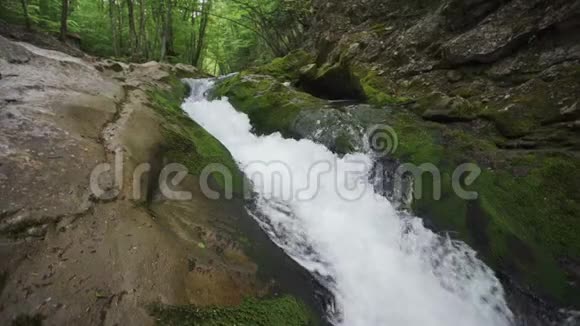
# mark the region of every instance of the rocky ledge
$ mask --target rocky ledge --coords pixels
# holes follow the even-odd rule
[[[247,214],[242,200],[210,200],[201,193],[198,180],[200,168],[206,162],[221,162],[235,171],[236,166],[226,149],[182,112],[179,105],[188,91],[178,77],[204,77],[194,67],[156,63],[135,64],[75,57],[0,37],[0,261],[0,324],[111,325],[133,325],[196,323],[248,323],[277,324],[281,318],[290,325],[306,325],[312,317],[311,310],[298,298],[273,294],[289,294],[288,289],[308,300],[312,284],[309,276],[272,244]],[[157,189],[155,180],[162,165],[173,162],[182,163],[190,173],[177,189],[192,192],[192,199],[187,201],[167,200]],[[122,165],[121,173],[107,171],[91,182],[91,172],[102,163]],[[133,172],[141,163],[147,163],[150,171],[135,178]],[[102,192],[98,197],[90,186],[96,184]],[[219,191],[220,184],[217,178],[212,186]]]

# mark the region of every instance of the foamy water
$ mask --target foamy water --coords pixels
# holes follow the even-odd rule
[[[254,189],[258,194],[256,219],[277,245],[324,283],[335,297],[338,313],[329,317],[334,324],[349,326],[423,326],[427,325],[456,326],[481,325],[511,325],[512,315],[506,304],[502,287],[491,270],[475,257],[475,252],[462,243],[438,236],[424,227],[421,220],[415,217],[400,215],[386,198],[376,195],[367,176],[373,159],[365,153],[356,153],[339,158],[323,146],[308,140],[285,139],[278,133],[266,136],[252,135],[250,121],[246,115],[235,110],[226,99],[209,101],[203,95],[211,86],[210,80],[191,80],[192,96],[186,100],[182,107],[190,116],[227,147],[245,174],[254,184]]]

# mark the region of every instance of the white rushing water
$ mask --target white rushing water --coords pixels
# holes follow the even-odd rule
[[[250,121],[246,115],[235,110],[226,99],[209,101],[202,94],[212,86],[209,80],[191,80],[192,96],[183,103],[183,108],[191,117],[226,146],[248,178],[253,181],[257,195],[258,221],[271,238],[293,258],[319,278],[335,297],[338,313],[330,317],[333,324],[349,326],[427,326],[509,325],[512,317],[504,298],[503,289],[491,270],[475,257],[475,252],[465,245],[437,235],[424,227],[420,219],[398,213],[387,199],[376,195],[367,176],[372,163],[371,157],[363,153],[352,154],[339,158],[323,146],[308,140],[285,139],[278,133],[266,136],[252,135]]]

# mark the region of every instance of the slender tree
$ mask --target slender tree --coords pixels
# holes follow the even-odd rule
[[[135,26],[134,11],[134,5],[133,0],[127,0],[127,5],[129,32],[130,41],[129,42],[129,46],[132,53],[136,53],[138,46],[138,39]]]
[[[173,0],[166,0],[164,1],[160,1],[161,5],[162,18],[160,26],[161,33],[160,52],[160,61],[165,61],[168,56],[173,56],[175,55],[173,39],[173,21],[172,17],[173,5]]]
[[[30,18],[29,16],[28,9],[28,5],[27,0],[21,0],[22,10],[23,8],[23,13],[25,21],[25,25],[28,30],[32,29],[31,28]]]
[[[117,38],[117,32],[115,14],[115,0],[109,0],[109,16],[111,28],[111,38],[113,50],[114,55],[117,56],[119,55],[119,50]]]
[[[123,33],[124,20],[124,16],[122,12],[122,0],[117,0],[119,1],[115,1],[116,5],[115,7],[117,11],[116,15],[118,22],[117,21],[117,26],[118,32],[117,30],[119,45],[120,53],[122,54],[126,52],[125,49]]]
[[[61,41],[66,41],[66,38],[68,30],[68,22],[69,4],[69,0],[62,0],[61,16],[60,33],[60,37]]]
[[[140,55],[141,55],[146,58],[148,58],[149,54],[147,41],[146,26],[146,9],[144,4],[144,0],[139,0],[140,13],[139,30],[139,38],[138,36],[139,42],[138,41],[139,45],[138,44]]]
[[[205,39],[211,6],[211,0],[207,0],[202,3],[202,8],[200,16],[200,24],[198,32],[197,43],[194,49],[194,53],[191,64],[199,68],[200,64],[202,51],[204,47],[205,43]]]
[[[173,0],[166,0],[167,6],[166,11],[167,17],[166,15],[165,25],[164,29],[166,46],[165,45],[166,52],[168,56],[174,56],[175,54],[173,35]]]

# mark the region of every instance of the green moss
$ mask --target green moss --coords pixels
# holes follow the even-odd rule
[[[422,197],[414,201],[413,208],[418,215],[429,218],[440,231],[448,231],[476,248],[488,264],[513,276],[522,284],[530,286],[537,292],[552,298],[564,304],[580,305],[580,291],[568,283],[567,274],[558,261],[558,257],[570,257],[577,260],[580,256],[580,239],[576,236],[580,226],[577,214],[580,209],[580,196],[576,188],[580,181],[580,160],[571,156],[539,153],[531,154],[521,154],[499,150],[492,141],[465,131],[423,121],[410,114],[396,112],[389,122],[397,133],[399,141],[398,150],[392,154],[405,163],[421,164],[433,163],[441,173],[441,197],[438,201],[433,195],[433,179],[429,173],[422,174]],[[451,175],[458,165],[466,162],[474,162],[482,169],[482,173],[475,183],[465,188],[469,191],[476,191],[480,197],[474,201],[462,200],[451,187]]]
[[[334,147],[334,152],[343,155],[341,154],[346,154],[350,153],[354,151],[354,146],[352,142],[351,137],[348,133],[342,133],[337,137],[336,138]]]
[[[401,113],[394,116],[390,122],[395,129],[398,139],[398,146],[397,150],[394,154],[400,159],[405,162],[412,163],[419,165],[425,163],[430,163],[438,165],[443,155],[443,147],[439,145],[432,130],[427,127],[427,124],[420,121],[412,114]]]
[[[559,110],[554,99],[559,97],[552,97],[551,85],[541,80],[532,80],[514,92],[513,96],[509,99],[503,102],[493,104],[485,115],[494,121],[499,131],[507,137],[512,138],[520,137],[530,133],[541,126],[542,122],[548,120],[552,119],[557,116]],[[578,81],[574,82],[571,83],[578,85]],[[569,83],[564,81],[563,84]]]
[[[265,65],[248,70],[253,74],[269,75],[281,81],[297,82],[300,76],[300,69],[305,66],[314,62],[314,57],[310,54],[301,50],[297,50],[284,57],[274,59],[273,61]]]
[[[306,91],[318,97],[330,99],[353,99],[362,101],[367,100],[359,80],[352,72],[347,60],[334,63],[326,63],[317,69],[314,64],[304,67],[301,71],[300,85]]]
[[[401,97],[396,95],[395,86],[384,78],[378,75],[376,71],[370,70],[360,66],[354,68],[354,74],[359,80],[365,95],[369,103],[376,105],[398,104],[408,102],[409,98]]]
[[[291,326],[305,326],[314,325],[314,320],[311,316],[310,312],[306,306],[297,300],[288,296],[277,298],[264,300],[250,299],[246,300],[240,305],[236,307],[208,307],[200,308],[192,306],[170,306],[154,305],[149,308],[150,312],[156,319],[156,324],[162,326],[188,326],[192,325],[201,326],[229,326],[233,325],[262,326],[280,325]]]
[[[499,131],[505,136],[511,138],[515,138],[523,136],[531,132],[535,127],[539,126],[539,122],[535,120],[529,108],[522,105],[511,105],[502,110],[499,110],[489,115],[494,122]]]
[[[268,134],[279,131],[286,137],[290,137],[294,136],[291,130],[291,126],[299,112],[304,109],[315,109],[324,106],[325,102],[308,94],[296,90],[290,87],[284,85],[275,79],[266,76],[243,73],[221,83],[216,87],[213,97],[227,96],[234,107],[248,115],[257,133],[262,134]]]
[[[181,104],[188,91],[187,87],[176,78],[170,78],[167,83],[171,86],[167,89],[158,89],[150,90],[148,94],[154,109],[165,119],[164,130],[165,141],[164,154],[166,158],[173,162],[182,164],[187,167],[189,173],[193,175],[199,175],[206,166],[216,163],[224,166],[232,173],[234,192],[241,193],[243,184],[243,178],[228,150],[216,139],[195,122],[189,118],[181,108]],[[224,187],[226,183],[224,175],[218,173],[211,174],[220,186]]]
[[[480,105],[476,105],[461,97],[450,97],[441,93],[435,92],[420,98],[417,102],[416,112],[422,114],[423,119],[424,118],[428,120],[465,121],[469,121],[475,119],[480,115],[481,107]]]
[[[385,33],[387,26],[385,23],[376,23],[378,24],[374,24],[370,27],[370,31],[378,34],[381,35]]]
[[[471,84],[468,85],[463,85],[457,88],[450,92],[451,95],[458,96],[462,97],[467,99],[478,95],[482,92]]]
[[[579,162],[566,157],[537,155],[533,155],[534,163],[527,167],[531,170],[524,176],[515,176],[506,171],[485,171],[478,181],[478,189],[482,202],[483,209],[495,228],[489,230],[495,262],[518,272],[525,281],[544,293],[564,302],[580,304],[578,292],[568,286],[565,273],[559,266],[556,257],[580,257],[580,241],[577,236],[580,225],[575,212],[580,211],[580,201],[576,191],[572,190],[580,181],[575,172],[580,168]],[[521,243],[520,248],[526,247],[526,254],[518,253],[506,239],[514,237]]]
[[[524,168],[530,169],[525,176],[516,177],[505,171],[486,172],[483,176],[481,188],[481,194],[490,205],[488,211],[495,220],[524,241],[540,243],[556,255],[580,257],[580,239],[576,236],[580,226],[580,222],[575,216],[576,212],[580,211],[580,198],[577,191],[577,186],[580,182],[580,176],[576,175],[580,168],[580,164],[577,160],[564,156],[545,156],[539,155],[534,155],[535,163]]]

